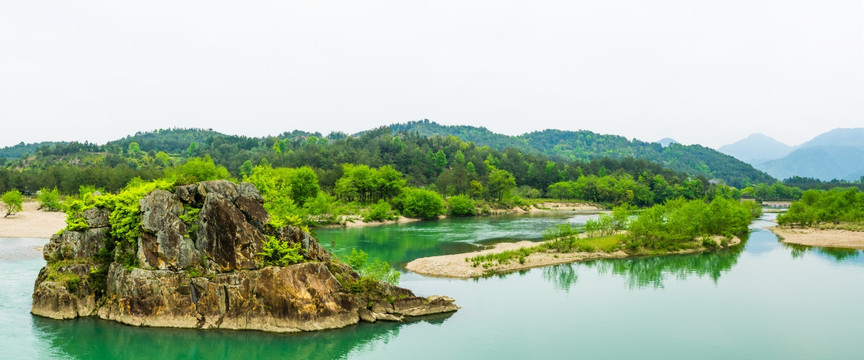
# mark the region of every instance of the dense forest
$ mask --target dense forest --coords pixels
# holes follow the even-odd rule
[[[387,126],[352,136],[335,132],[325,137],[320,134],[296,131],[273,137],[258,138],[229,135],[202,129],[174,129],[140,133],[101,145],[74,142],[44,144],[26,156],[6,160],[0,171],[0,193],[15,189],[31,195],[42,189],[77,195],[82,185],[116,194],[135,178],[145,181],[164,178],[183,181],[222,178],[252,181],[258,185],[291,192],[292,213],[311,223],[332,222],[333,209],[328,204],[362,204],[367,220],[383,220],[400,214],[418,217],[433,217],[446,211],[453,215],[471,215],[485,207],[507,208],[526,204],[526,199],[549,198],[585,201],[611,206],[623,204],[645,207],[679,198],[691,199],[736,198],[748,196],[764,199],[795,199],[802,191],[776,183],[738,189],[704,176],[677,172],[645,159],[604,157],[587,160],[573,160],[510,148],[500,150],[464,141],[454,136],[424,136],[415,132],[396,132]],[[315,183],[311,195],[298,194],[301,188],[309,189]],[[284,184],[262,183],[264,178],[281,180]],[[360,213],[357,206],[343,212]],[[422,209],[412,206],[419,203],[430,205]],[[287,215],[284,221],[297,222]]]
[[[635,158],[650,160],[672,170],[687,174],[703,176],[710,179],[719,179],[732,186],[741,188],[761,183],[769,183],[775,181],[772,177],[733,157],[699,145],[684,145],[673,143],[665,147],[658,143],[650,143],[615,135],[605,135],[583,130],[579,131],[546,130],[533,132],[517,136],[510,136],[494,133],[485,128],[480,128],[469,126],[445,126],[425,120],[391,125],[391,129],[400,132],[414,132],[424,136],[455,136],[465,141],[471,141],[480,146],[487,146],[500,150],[511,148],[527,153],[543,154],[553,158],[574,161],[588,161],[601,158],[609,158],[620,159]]]

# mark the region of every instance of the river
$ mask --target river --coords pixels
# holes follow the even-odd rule
[[[0,238],[0,359],[72,358],[97,359],[310,358],[314,359],[369,358],[517,359],[521,358],[660,359],[861,359],[860,334],[864,333],[864,256],[858,250],[834,250],[784,245],[766,228],[775,215],[769,213],[751,225],[753,232],[742,247],[708,254],[653,257],[575,263],[473,280],[439,279],[404,273],[400,284],[422,295],[442,294],[454,297],[462,309],[456,313],[423,318],[414,322],[365,324],[335,330],[297,334],[273,334],[251,331],[208,331],[177,329],[139,328],[93,319],[59,321],[29,315],[33,283],[44,261],[34,248],[45,240]],[[560,215],[484,217],[349,229],[328,229],[317,232],[322,244],[343,255],[353,246],[398,265],[417,257],[460,252],[498,241],[539,239],[541,229],[563,221],[584,222],[586,215]]]

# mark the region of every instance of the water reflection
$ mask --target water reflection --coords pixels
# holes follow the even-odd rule
[[[745,247],[741,245],[733,248],[712,252],[696,254],[641,257],[622,259],[598,260],[586,262],[559,265],[543,269],[543,277],[557,288],[566,291],[577,282],[578,278],[577,272],[578,268],[594,269],[602,274],[613,274],[626,278],[629,289],[640,288],[663,288],[665,280],[671,278],[682,280],[692,276],[710,278],[716,283],[724,273],[728,272],[737,262]]]
[[[845,248],[819,247],[787,243],[780,242],[784,247],[790,249],[790,251],[792,258],[797,259],[804,257],[805,254],[810,253],[828,259],[832,259],[839,263],[840,262],[846,262],[852,260],[851,263],[857,263],[864,264],[864,258],[858,258],[862,254],[861,250]],[[860,261],[853,261],[855,260],[862,260]]]
[[[466,218],[455,218],[438,221],[426,221],[395,225],[362,227],[356,228],[321,229],[317,231],[316,236],[324,247],[331,248],[338,255],[346,256],[353,247],[367,252],[371,258],[379,258],[397,266],[401,266],[414,259],[424,257],[468,252],[477,250],[483,246],[505,241],[531,240],[536,241],[542,240],[542,231],[550,227],[565,222],[583,223],[587,219],[598,215],[570,213],[544,213],[540,214],[508,215]]]
[[[441,325],[450,317],[453,313],[428,316],[403,323],[381,322],[374,324],[360,324],[341,329],[295,334],[277,334],[254,331],[238,331],[147,328],[129,326],[91,318],[60,321],[33,317],[34,328],[54,352],[49,357],[63,357],[85,359],[253,359],[285,358],[298,359],[330,359],[345,358],[350,352],[373,343],[386,343],[398,336],[401,327],[419,323]]]

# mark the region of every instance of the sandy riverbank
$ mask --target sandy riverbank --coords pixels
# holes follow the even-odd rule
[[[782,242],[787,243],[811,246],[849,248],[860,249],[864,250],[864,232],[834,229],[793,228],[775,226],[768,229],[780,237]]]
[[[513,243],[498,243],[491,249],[459,254],[428,257],[413,260],[406,265],[406,269],[419,274],[428,276],[458,278],[474,278],[496,273],[504,273],[534,268],[574,262],[603,259],[624,258],[637,255],[631,255],[623,251],[608,252],[577,252],[573,253],[539,252],[532,253],[525,257],[524,263],[514,261],[504,264],[496,264],[487,268],[480,266],[474,267],[471,262],[465,260],[477,256],[491,254],[522,248],[529,248],[540,246],[543,242],[522,241]],[[704,251],[704,249],[693,249],[674,252],[667,255],[694,253]],[[735,236],[729,243],[729,247],[740,244],[741,240]],[[720,242],[720,238],[716,236],[715,241]]]
[[[357,216],[346,219],[343,224],[327,225],[321,228],[339,228],[343,227],[348,228],[358,228],[371,226],[375,226],[397,224],[410,223],[424,220],[423,219],[415,218],[409,218],[401,216],[395,220],[381,221],[364,222],[360,216]],[[443,216],[440,218],[444,218]]]
[[[47,239],[66,226],[65,221],[65,214],[62,212],[47,212],[37,210],[39,205],[35,202],[25,202],[23,205],[23,211],[5,218],[0,217],[0,238],[42,238]]]
[[[530,206],[528,210],[517,207],[510,209],[493,209],[490,215],[517,214],[551,212],[561,211],[586,212],[599,212],[605,210],[595,205],[586,203],[547,202]],[[321,228],[356,228],[374,226],[409,223],[423,221],[423,219],[402,217],[401,215],[397,220],[364,222],[361,216],[357,215],[349,215],[344,219],[342,224],[326,225]],[[439,220],[448,218],[443,215],[438,218]],[[481,217],[487,215],[477,215]]]

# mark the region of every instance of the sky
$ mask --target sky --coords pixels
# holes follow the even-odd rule
[[[378,1],[93,1],[83,2],[45,0],[0,2],[0,147],[25,142],[72,140],[102,143],[141,131],[177,127],[211,128],[224,133],[254,136],[274,135],[290,130],[355,132],[385,125],[423,119],[449,125],[472,125],[511,135],[543,129],[588,130],[650,141],[671,137],[684,144],[698,143],[715,148],[759,131],[793,146],[836,127],[864,127],[864,7],[861,0],[633,1],[597,0],[537,1]]]

